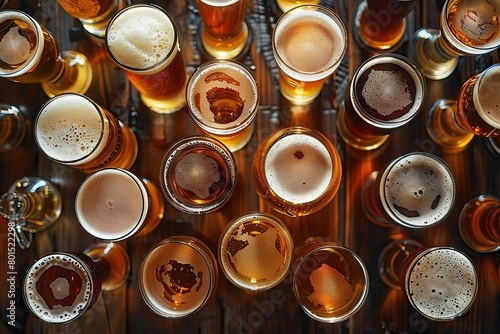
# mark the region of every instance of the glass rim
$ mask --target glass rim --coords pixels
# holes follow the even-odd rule
[[[483,113],[483,107],[481,102],[479,99],[479,90],[482,83],[486,76],[492,72],[500,72],[500,63],[496,63],[491,65],[478,75],[477,81],[473,88],[473,102],[475,109],[482,112],[477,112],[481,119],[483,121],[490,126],[500,129],[500,116],[496,120],[496,124],[494,118],[489,116],[488,112],[484,111]],[[496,90],[491,93],[498,94],[498,86],[494,87],[489,86],[490,89],[497,88]]]

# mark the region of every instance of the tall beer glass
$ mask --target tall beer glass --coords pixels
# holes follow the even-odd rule
[[[466,313],[474,304],[479,286],[478,275],[473,262],[460,250],[450,247],[438,246],[440,247],[423,247],[411,254],[404,262],[400,274],[401,290],[414,308],[426,318],[437,321],[448,321],[456,319]]]
[[[248,44],[250,36],[248,27],[245,21],[245,15],[248,4],[248,0],[196,0],[196,6],[202,21],[200,40],[204,49],[211,57],[218,59],[230,59],[238,57],[244,51]]]
[[[35,120],[34,126],[35,140],[39,148],[46,156],[54,161],[71,167],[85,173],[90,173],[96,170],[108,167],[116,167],[128,169],[134,164],[138,150],[138,144],[135,135],[131,129],[113,116],[110,112],[102,108],[86,96],[78,94],[66,93],[52,98],[42,106]]]
[[[258,148],[253,159],[253,176],[257,194],[274,209],[293,217],[307,215],[317,211],[325,206],[335,197],[341,182],[342,170],[341,160],[337,150],[325,136],[314,130],[301,127],[290,127],[275,132],[263,141]]]
[[[277,21],[273,31],[272,38],[273,54],[280,70],[279,81],[279,87],[282,95],[288,100],[296,104],[306,104],[312,101],[319,95],[324,83],[339,66],[345,54],[347,47],[347,34],[345,26],[339,16],[331,10],[321,5],[303,5],[295,8],[282,15]]]
[[[175,141],[166,151],[160,165],[159,182],[164,196],[170,204],[180,211],[191,214],[205,214],[219,209],[228,202],[235,188],[237,172],[237,167],[231,151],[222,143],[216,139],[208,136],[189,136]]]
[[[456,68],[459,56],[466,55],[481,55],[492,51],[500,46],[500,24],[498,16],[500,9],[500,2],[496,0],[492,1],[476,0],[447,0],[441,11],[440,20],[440,29],[424,28],[416,31],[409,45],[409,54],[425,76],[431,79],[438,80],[448,77]]]
[[[155,229],[163,218],[164,208],[163,198],[160,191],[151,181],[137,176],[133,173],[124,169],[114,168],[104,168],[89,175],[80,186],[77,192],[75,202],[75,210],[78,221],[85,231],[99,239],[110,241],[121,241],[136,235],[144,235]]]
[[[460,151],[467,147],[475,135],[478,136],[496,138],[500,137],[500,110],[498,107],[500,103],[500,64],[496,63],[482,72],[471,77],[463,84],[459,92],[456,100],[441,99],[436,101],[434,105],[429,109],[426,120],[426,129],[431,139],[446,151],[455,152]]]
[[[372,150],[377,148],[387,141],[389,135],[408,123],[418,114],[425,100],[426,90],[425,80],[418,69],[408,58],[395,54],[388,53],[371,57],[357,69],[349,83],[346,91],[344,103],[339,109],[337,120],[337,128],[340,135],[347,144],[357,149],[364,150]]]
[[[88,89],[92,81],[92,68],[86,57],[82,54],[74,51],[65,51],[59,53],[58,46],[54,38],[48,30],[42,26],[33,18],[24,12],[16,10],[1,10],[0,15],[0,53],[0,76],[19,83],[41,83],[44,92],[50,97],[66,92],[85,93]]]
[[[364,0],[358,6],[355,13],[353,34],[360,45],[375,52],[380,52],[395,51],[403,44],[405,32],[406,22],[405,17],[416,7],[417,0],[408,1],[388,0]]]
[[[369,278],[367,269],[361,258],[350,249],[342,245],[317,238],[311,237],[297,247],[290,273],[292,289],[299,304],[308,316],[318,321],[329,323],[336,323],[346,320],[357,312],[365,302],[369,288]]]
[[[176,111],[185,105],[185,86],[187,77],[176,25],[174,19],[164,10],[160,6],[145,4],[139,4],[126,7],[117,13],[112,19],[108,25],[105,38],[107,48],[110,55],[117,65],[124,70],[125,74],[140,94],[143,103],[153,111],[161,113],[170,113]]]
[[[57,0],[58,3],[67,13],[81,22],[84,29],[93,37],[100,41],[104,40],[106,29],[111,18],[121,9],[126,6],[128,0]]]
[[[200,310],[213,296],[217,287],[218,279],[218,269],[217,260],[205,243],[198,239],[190,236],[174,236],[165,239],[154,246],[143,258],[139,271],[138,286],[141,297],[148,307],[157,315],[167,318],[180,318],[188,316]]]
[[[187,84],[186,97],[188,109],[196,124],[206,133],[213,136],[223,142],[233,152],[243,148],[250,140],[253,133],[255,116],[257,115],[259,104],[259,93],[256,80],[245,66],[237,62],[226,60],[206,61],[194,71]]]
[[[379,171],[374,172],[367,178],[362,193],[362,206],[365,214],[369,220],[378,225],[390,227],[394,224],[411,228],[426,228],[442,222],[449,214],[453,208],[456,197],[457,188],[453,172],[441,158],[429,153],[417,152],[403,155],[391,161]]]
[[[495,196],[486,194],[477,196],[469,200],[462,208],[459,218],[459,232],[464,242],[472,249],[481,253],[488,253],[500,250],[500,199]]]
[[[218,247],[218,255],[219,263],[224,274],[230,282],[242,289],[257,291],[268,290],[279,284],[289,272],[294,247],[292,237],[286,225],[276,217],[265,213],[253,212],[238,216],[227,224],[220,237]]]

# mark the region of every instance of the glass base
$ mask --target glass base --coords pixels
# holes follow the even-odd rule
[[[21,143],[25,137],[26,129],[26,123],[25,119],[19,109],[14,106],[8,104],[0,103],[0,128],[2,131],[0,134],[0,152],[6,152],[11,151],[18,147]]]
[[[130,272],[130,261],[125,249],[118,244],[114,243],[100,243],[92,245],[83,252],[93,260],[97,266],[102,282],[102,290],[107,291],[118,289],[125,284]]]
[[[394,227],[395,225],[385,219],[377,212],[373,210],[372,206],[369,202],[373,197],[370,192],[370,189],[373,185],[378,175],[378,171],[374,171],[368,176],[362,189],[361,198],[361,203],[363,212],[366,218],[376,225],[383,227]]]
[[[219,39],[209,35],[205,30],[202,23],[200,24],[200,28],[198,33],[199,39],[200,50],[203,56],[208,59],[227,59],[242,60],[248,53],[252,40],[252,35],[249,30],[247,22],[243,21],[242,32],[235,37],[230,39]]]
[[[405,239],[401,240],[394,240],[392,241],[384,247],[379,255],[378,262],[379,278],[387,285],[392,288],[401,290],[399,277],[404,260],[413,252],[423,246],[419,242],[409,239]]]
[[[337,116],[337,130],[339,134],[346,144],[356,149],[361,150],[367,151],[376,149],[383,145],[388,139],[390,135],[378,136],[367,136],[361,137],[351,132],[348,128],[346,124],[346,113],[344,104],[340,104]]]
[[[70,92],[84,94],[88,91],[92,81],[92,68],[89,61],[83,54],[75,51],[62,51],[60,57],[64,64],[64,68],[63,72],[59,78],[52,82],[42,83],[42,88],[47,95],[51,98],[57,95]]]
[[[445,151],[451,153],[458,152],[465,149],[473,138],[474,134],[461,129],[456,123],[453,115],[456,105],[456,100],[440,99],[433,104],[426,115],[426,130],[431,139]]]
[[[434,80],[440,80],[449,76],[455,69],[458,63],[458,58],[446,55],[439,49],[438,40],[440,37],[440,30],[428,28],[424,28],[415,32],[409,44],[409,48],[408,55],[416,64],[423,75],[428,78]]]

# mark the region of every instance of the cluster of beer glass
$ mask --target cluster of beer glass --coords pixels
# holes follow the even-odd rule
[[[83,230],[102,241],[82,253],[60,252],[49,254],[36,261],[27,272],[24,286],[25,300],[31,311],[44,321],[58,324],[74,320],[94,304],[101,290],[116,289],[125,283],[129,269],[128,253],[116,242],[153,231],[164,217],[164,198],[176,209],[191,214],[205,214],[219,209],[230,200],[236,181],[237,167],[232,153],[244,147],[251,138],[259,103],[259,92],[251,71],[234,59],[247,49],[251,35],[244,19],[248,1],[195,2],[202,22],[199,35],[202,49],[214,59],[201,64],[190,76],[186,73],[176,23],[167,11],[156,5],[126,5],[115,1],[114,7],[84,15],[64,0],[57,0],[68,13],[78,18],[92,37],[105,43],[110,56],[124,71],[148,108],[159,113],[174,113],[185,105],[196,123],[206,134],[182,138],[167,147],[159,173],[160,187],[130,171],[136,159],[139,145],[132,129],[84,95],[91,82],[91,70],[84,56],[73,51],[59,53],[56,42],[47,30],[21,10],[0,11],[0,23],[9,22],[0,35],[0,45],[14,44],[18,53],[9,56],[0,50],[0,75],[18,82],[40,82],[50,99],[40,108],[34,127],[37,146],[48,158],[88,174],[76,193],[75,212]],[[184,317],[202,308],[216,290],[219,265],[229,281],[244,290],[272,289],[289,274],[293,292],[304,311],[317,321],[338,322],[349,318],[363,305],[369,286],[367,269],[357,253],[337,243],[313,236],[295,248],[288,228],[276,215],[253,211],[234,218],[221,233],[216,258],[203,241],[187,235],[166,238],[146,253],[139,271],[138,288],[145,303],[159,316],[171,318]],[[339,153],[330,140],[318,131],[302,127],[291,127],[274,132],[259,145],[252,164],[255,190],[272,209],[292,217],[308,215],[328,205],[336,195],[342,179],[342,165]],[[348,146],[361,150],[377,150],[391,134],[415,118],[425,99],[426,83],[417,50],[411,59],[394,53],[383,53],[369,58],[353,73],[337,118],[337,131]],[[462,251],[449,247],[428,247],[410,239],[390,243],[379,256],[380,276],[389,286],[400,289],[420,313],[432,320],[451,320],[465,313],[474,303],[479,279],[473,263]],[[367,178],[362,196],[363,209],[368,219],[380,226],[400,225],[409,228],[425,228],[442,222],[453,209],[457,192],[453,173],[444,160],[430,153],[408,153],[391,161]],[[337,13],[321,5],[305,5],[288,9],[284,9],[273,30],[272,47],[279,70],[279,92],[292,103],[300,105],[312,102],[338,67],[347,50],[347,31]],[[498,136],[500,126],[499,95],[494,93],[500,80],[500,65],[494,65],[465,82],[456,102],[438,103],[429,113],[427,129],[431,138],[448,150],[462,150],[474,136]],[[366,1],[360,5],[355,28],[358,42],[378,51],[395,50],[403,37],[405,17],[416,2]],[[483,195],[464,205],[460,220],[460,231],[467,244],[476,251],[489,252],[500,248],[500,204],[496,197]],[[499,26],[488,28],[489,40],[479,46],[470,44],[484,37],[464,41],[464,33],[484,33],[468,28],[458,38],[452,25],[459,1],[446,1],[442,17],[446,27],[433,39],[447,70],[459,54],[486,52],[497,45]],[[60,194],[47,182],[42,190],[25,190],[26,197],[51,195],[50,213],[10,212],[7,208],[24,207],[13,193],[41,181],[37,179],[14,185],[0,202],[3,213],[19,225],[19,240],[29,239],[24,232],[28,221],[41,221],[46,228],[60,215]],[[398,15],[389,15],[386,29],[375,29],[378,18],[390,9]],[[484,9],[483,20],[497,3]],[[480,233],[474,225],[486,226]]]

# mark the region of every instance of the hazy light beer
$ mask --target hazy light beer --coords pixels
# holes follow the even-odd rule
[[[449,247],[423,247],[413,253],[404,261],[400,277],[401,289],[413,307],[426,318],[437,321],[447,321],[455,319],[466,313],[472,306],[476,298],[479,283],[476,269],[469,257],[457,249]]]
[[[349,318],[361,308],[367,296],[369,288],[369,280],[367,268],[360,257],[347,247],[320,239],[311,237],[297,247],[290,273],[292,289],[299,304],[308,316],[318,321],[329,323],[341,322]]]
[[[41,83],[46,94],[51,97],[66,92],[85,93],[90,86],[92,79],[92,68],[84,55],[74,51],[65,51],[60,53],[55,40],[48,30],[26,13],[16,10],[1,10],[0,15],[0,25],[2,29],[0,33],[0,76],[21,83]]]
[[[319,95],[324,83],[339,66],[345,54],[347,47],[347,35],[345,26],[337,14],[329,9],[319,5],[305,5],[294,8],[282,15],[276,23],[272,36],[272,42],[274,57],[280,70],[279,85],[282,95],[288,100],[296,104],[306,104],[312,101]]]
[[[207,136],[189,136],[176,141],[166,150],[161,163],[159,177],[160,186],[164,196],[171,205],[183,212],[193,214],[202,214],[214,211],[225,205],[233,193],[236,181],[237,170],[233,155],[229,149],[217,139]]]
[[[481,253],[488,253],[496,251],[500,249],[500,199],[492,195],[479,195],[468,201],[462,208],[459,218],[459,231],[464,242],[472,249]]]
[[[80,224],[88,233],[101,240],[116,241],[124,240],[136,235],[145,235],[157,227],[163,217],[164,209],[163,198],[160,191],[151,181],[137,176],[133,173],[124,169],[114,168],[105,168],[93,173],[86,178],[80,186],[77,192],[75,202],[75,210],[77,218]]]
[[[301,127],[290,127],[275,132],[262,142],[256,152],[253,161],[253,174],[254,182],[258,195],[274,209],[293,217],[307,215],[321,209],[333,199],[337,192],[341,181],[342,169],[340,157],[337,150],[325,136],[314,130]]]
[[[68,323],[81,316],[95,304],[101,292],[101,281],[96,264],[86,255],[82,253],[64,252],[58,252],[46,255],[35,261],[27,271],[24,279],[23,290],[24,299],[28,308],[35,316],[48,323]]]
[[[143,103],[152,110],[161,113],[169,113],[179,110],[185,103],[184,93],[187,77],[176,25],[172,17],[159,6],[146,4],[128,6],[117,13],[109,23],[106,33],[106,45],[111,57],[124,71],[130,81],[139,92]]]
[[[186,97],[188,109],[195,122],[204,132],[213,136],[220,140],[233,152],[243,148],[249,141],[253,133],[255,116],[257,115],[259,104],[259,93],[256,81],[247,68],[243,65],[234,61],[226,60],[213,60],[204,63],[193,73],[188,82],[186,92]]]
[[[34,129],[36,143],[42,152],[49,158],[57,162],[71,167],[85,173],[90,173],[96,170],[108,167],[116,167],[128,169],[133,165],[137,156],[138,144],[135,135],[131,129],[113,116],[110,112],[102,108],[84,95],[67,93],[52,98],[42,106],[35,120]]]
[[[379,171],[374,173],[368,177],[362,195],[363,207],[366,217],[377,225],[388,226],[395,224],[411,228],[426,228],[442,222],[449,214],[453,208],[456,197],[456,184],[454,174],[446,163],[434,154],[420,152],[407,154],[393,160]]]
[[[378,148],[388,139],[388,135],[395,131],[412,120],[420,111],[425,99],[426,86],[424,78],[416,66],[406,57],[395,54],[388,53],[371,57],[358,68],[349,83],[345,95],[344,106],[340,108],[337,120],[337,128],[344,141],[351,146],[363,150],[370,150]]]
[[[128,255],[123,247],[115,243],[108,243],[105,242],[92,245],[83,252],[94,261],[97,267],[102,283],[102,290],[109,291],[117,289],[121,287],[126,283],[130,270],[130,261]]]
[[[246,290],[259,291],[270,289],[280,283],[289,272],[294,247],[292,237],[285,224],[277,218],[268,214],[257,212],[251,212],[237,217],[227,224],[226,228],[222,232],[219,240],[218,253],[219,263],[224,274],[234,285]]]
[[[2,103],[0,103],[0,152],[5,152],[13,150],[19,146],[23,140],[25,136],[27,125],[26,127],[25,119],[19,109],[14,106]]]
[[[318,5],[320,2],[320,0],[276,0],[276,3],[280,10],[284,13],[298,6],[303,5],[311,4]]]
[[[248,0],[196,0],[196,6],[202,21],[201,38],[202,45],[209,55],[217,59],[229,59],[234,58],[240,54],[244,49],[249,37],[249,30],[245,20],[245,15],[248,4]]]
[[[179,318],[188,316],[199,310],[208,302],[215,292],[218,281],[218,268],[216,259],[208,247],[199,239],[189,236],[174,236],[165,239],[153,247],[145,256],[140,266],[138,282],[140,295],[148,307],[157,315],[167,318]]]

